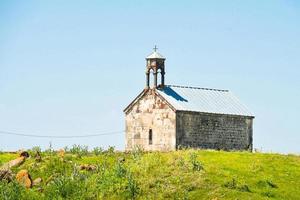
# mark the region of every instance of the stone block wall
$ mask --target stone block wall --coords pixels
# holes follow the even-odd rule
[[[181,146],[188,147],[210,149],[238,150],[252,150],[252,136],[253,132],[252,128],[253,118],[251,117],[239,116],[228,115],[214,114],[210,114],[193,112],[181,111],[177,111],[176,114],[176,130],[177,134],[176,139],[176,145],[177,147]]]
[[[138,100],[126,114],[125,118],[126,130],[126,142],[125,147],[127,151],[133,150],[134,146],[138,146],[142,147],[145,151],[154,151],[158,150],[161,151],[176,150],[176,138],[175,133],[176,127],[175,112],[160,98],[156,95],[154,91],[150,89],[143,97]],[[152,131],[152,144],[149,144],[149,132],[150,128]]]

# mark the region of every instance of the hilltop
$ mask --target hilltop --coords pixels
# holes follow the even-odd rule
[[[182,150],[171,152],[143,152],[137,149],[131,153],[115,152],[113,148],[104,151],[98,148],[91,152],[78,146],[66,151],[56,152],[51,149],[40,153],[40,160],[35,155],[38,149],[29,150],[30,157],[20,166],[11,168],[14,174],[23,169],[28,170],[32,180],[39,178],[43,180],[40,184],[29,189],[22,186],[15,180],[9,183],[4,180],[0,181],[0,199],[7,199],[215,199],[300,199],[300,157],[295,155],[285,155],[264,153],[230,152],[203,150]],[[9,160],[16,159],[19,155],[15,153],[0,153],[0,166]]]

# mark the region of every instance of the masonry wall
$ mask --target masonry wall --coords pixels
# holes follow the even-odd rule
[[[188,147],[210,149],[238,150],[252,150],[252,137],[253,131],[252,126],[253,122],[253,118],[249,117],[236,116],[215,114],[209,114],[193,112],[182,112],[177,112],[176,119],[176,131],[177,129],[176,145],[177,147],[181,146]]]
[[[149,90],[146,95],[141,98],[126,114],[125,120],[126,126],[126,150],[132,150],[136,146],[141,146],[145,150],[150,151],[154,151],[158,150],[162,151],[175,150],[176,148],[176,138],[175,133],[176,127],[175,112],[160,98],[155,94],[153,90]],[[149,130],[152,129],[152,144],[149,144]]]

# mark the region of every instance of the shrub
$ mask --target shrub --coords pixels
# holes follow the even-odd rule
[[[74,144],[70,149],[69,151],[71,151],[69,152],[78,156],[80,159],[83,155],[84,156],[88,155],[88,146],[83,146]]]
[[[66,175],[61,175],[63,176],[56,177],[51,183],[45,192],[47,198],[52,199],[50,198],[57,199],[57,197],[72,199],[72,197],[76,197],[78,193],[79,195],[80,189],[79,184],[81,183],[77,181],[77,180],[71,177]]]
[[[264,191],[266,192],[262,192],[262,195],[267,197],[270,198],[274,198],[275,196],[275,194],[271,191]]]
[[[251,191],[248,185],[245,184],[238,187],[239,192],[240,191],[243,192],[251,192]]]
[[[248,185],[244,184],[242,184],[242,185],[237,182],[235,178],[232,178],[232,180],[225,183],[224,186],[225,187],[231,189],[235,189],[242,192],[251,192],[251,191]]]
[[[120,194],[120,190],[122,191],[121,186],[122,188],[124,178],[120,177],[118,177],[118,172],[119,174],[117,167],[115,167],[115,170],[111,170],[111,168],[108,168],[104,166],[103,165],[100,171],[100,176],[97,176],[96,186],[98,191],[100,191],[103,199],[107,199],[109,196],[114,195],[118,195]]]
[[[267,187],[272,188],[278,188],[278,186],[270,180],[261,180],[257,182],[257,186],[261,188]]]
[[[178,160],[178,164],[180,167],[184,167],[185,165],[185,161],[183,157],[179,157]]]
[[[87,176],[83,175],[85,174],[80,174],[78,170],[76,165],[74,165],[73,168],[72,172],[70,175],[65,173],[60,173],[60,175],[55,177],[50,183],[48,187],[46,189],[45,194],[47,199],[61,199],[59,198],[68,199],[85,199],[86,192],[85,181],[87,180]]]
[[[103,152],[103,148],[99,147],[95,147],[93,150],[93,153],[97,156],[102,154]]]
[[[192,152],[190,156],[190,161],[192,165],[192,169],[195,171],[200,171],[204,169],[201,162],[197,160],[197,154],[194,152]]]
[[[28,152],[31,157],[35,157],[40,156],[40,155],[42,151],[40,147],[38,146],[34,146],[36,147],[32,147],[32,148],[28,150]]]
[[[177,150],[188,150],[190,147],[189,146],[177,145]]]
[[[69,152],[69,148],[70,147],[66,146],[63,148],[65,152]]]
[[[7,200],[14,200],[21,199],[22,192],[23,194],[25,190],[26,189],[17,183],[18,182],[13,181],[9,183],[5,181],[0,181],[0,199]]]
[[[141,146],[137,145],[135,145],[131,152],[131,154],[134,160],[137,160],[141,158],[139,157],[141,157],[143,152],[143,148]]]
[[[118,163],[115,168],[115,170],[117,177],[122,178],[123,176],[124,178],[127,172],[125,168],[121,162],[118,162]]]
[[[136,199],[136,198],[140,191],[140,188],[139,188],[137,183],[135,179],[133,177],[131,173],[130,172],[127,176],[127,187],[126,187],[128,194],[128,198],[132,199]]]
[[[235,179],[233,177],[232,180],[225,183],[224,186],[225,187],[231,189],[236,189],[237,187],[237,183]]]
[[[278,186],[270,180],[265,181],[267,182],[268,186],[270,186],[272,188],[278,188]]]
[[[33,147],[28,151],[31,151],[33,153],[41,153],[42,152],[40,147],[39,146],[35,146]]]
[[[51,157],[54,153],[54,150],[52,146],[52,144],[50,141],[48,149],[45,150],[45,153],[49,154]]]
[[[46,159],[45,166],[41,171],[42,174],[47,177],[51,177],[50,176],[55,178],[56,176],[61,174],[65,174],[72,169],[73,166],[71,162],[63,162],[59,157],[55,155],[55,156],[50,157],[50,159]]]
[[[110,155],[114,154],[115,150],[115,147],[113,146],[109,146],[106,152],[106,153]]]

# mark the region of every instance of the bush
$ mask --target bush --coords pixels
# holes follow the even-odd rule
[[[69,152],[69,150],[68,146],[66,146],[63,148],[65,152]]]
[[[0,199],[7,200],[14,200],[21,199],[22,192],[23,194],[25,190],[25,188],[20,185],[16,182],[14,181],[9,183],[5,181],[0,181]]]
[[[117,162],[119,163],[117,164],[115,170],[117,177],[122,178],[123,176],[124,178],[127,172],[124,166],[121,162]]]
[[[274,183],[272,182],[274,181],[268,180],[261,180],[257,182],[257,186],[261,188],[265,188],[263,187],[268,188],[278,188],[278,186]]]
[[[134,146],[133,150],[132,148],[131,154],[134,160],[136,160],[140,159],[141,155],[142,157],[143,151],[143,150],[141,146],[137,145],[135,146]]]
[[[56,155],[49,158],[50,159],[45,159],[44,165],[45,163],[45,168],[42,168],[41,173],[43,176],[47,177],[51,177],[55,178],[55,177],[60,175],[63,174],[63,175],[72,170],[73,166],[74,165],[70,162],[64,162]]]
[[[130,172],[127,176],[127,187],[126,187],[128,195],[127,197],[131,199],[135,199],[139,193],[140,189],[138,186],[137,182],[136,181],[131,174]]]
[[[251,191],[248,185],[244,184],[239,184],[238,181],[237,182],[235,178],[232,178],[232,180],[225,183],[224,186],[225,187],[231,189],[235,189],[242,192],[251,192]]]
[[[40,147],[39,146],[35,146],[33,147],[32,147],[29,151],[35,154],[37,153],[41,153],[42,152]]]
[[[54,153],[54,150],[52,146],[52,144],[50,141],[48,149],[45,150],[45,153],[49,154],[51,157]]]
[[[38,146],[36,146],[28,150],[28,152],[31,157],[35,157],[40,156],[40,155],[42,151],[40,147]]]
[[[262,195],[267,197],[270,198],[274,198],[276,195],[271,191],[264,191],[266,192],[262,192]]]
[[[97,156],[103,154],[103,148],[100,147],[96,147],[93,149],[93,153]]]
[[[238,187],[239,192],[240,191],[243,192],[251,192],[251,191],[248,185],[245,184]]]
[[[225,183],[224,186],[225,187],[231,189],[236,189],[237,187],[237,183],[235,179],[233,177],[232,180]]]
[[[87,196],[88,195],[87,190],[93,187],[92,185],[87,186],[86,184],[85,184],[88,178],[89,177],[84,174],[83,174],[78,171],[78,167],[74,164],[71,174],[61,173],[52,180],[46,188],[45,193],[47,199],[61,199],[59,198],[68,199],[88,199]]]
[[[89,151],[88,153],[88,146],[83,146],[74,144],[70,149],[69,151],[71,151],[69,152],[78,156],[80,159],[83,155],[84,156],[88,155]]]
[[[113,146],[109,146],[106,152],[106,153],[110,155],[114,154],[115,150],[115,147]]]
[[[63,176],[56,177],[47,188],[45,192],[46,196],[46,198],[51,199],[60,199],[57,197],[60,197],[64,199],[74,199],[74,198],[79,196],[82,187],[79,185],[81,185],[79,181],[73,177],[72,177],[65,175],[61,175]]]
[[[195,171],[200,171],[204,169],[201,162],[197,160],[197,155],[194,151],[193,153],[191,153],[190,157],[190,161],[192,165],[192,169]]]

